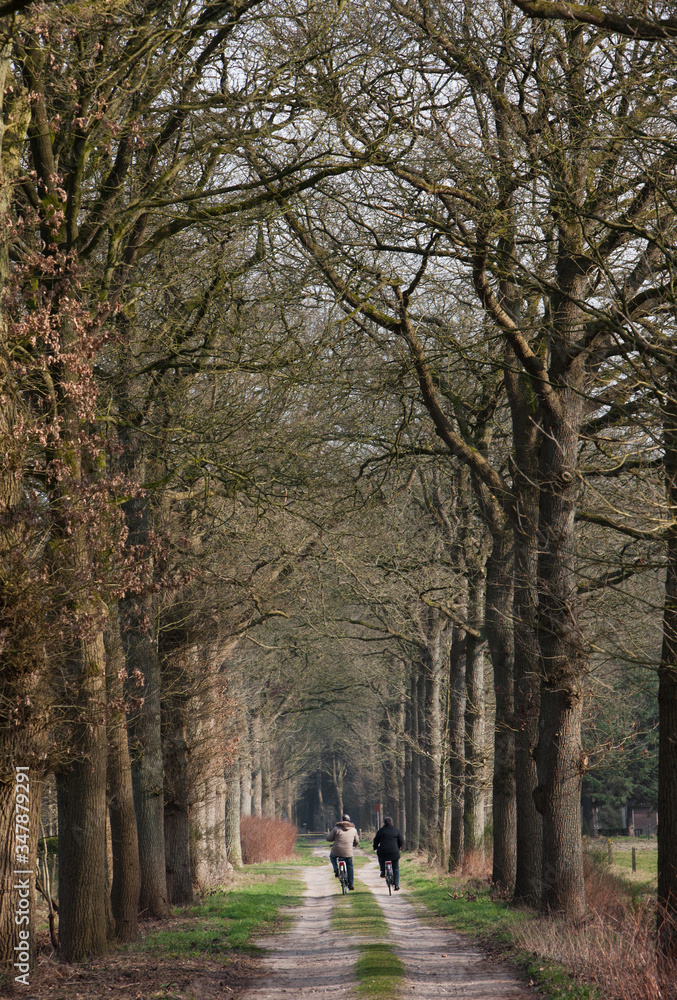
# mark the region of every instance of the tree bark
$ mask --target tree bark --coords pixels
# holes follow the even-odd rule
[[[670,519],[667,529],[667,570],[663,619],[663,641],[659,674],[658,705],[659,711],[658,862],[659,945],[662,956],[677,963],[677,402],[677,378],[672,373],[671,390],[665,395],[668,402],[664,428],[664,461],[667,503]]]
[[[506,366],[505,382],[511,409],[516,466],[513,481],[515,504],[514,643],[515,647],[514,686],[515,720],[515,766],[517,847],[514,903],[538,906],[541,894],[542,847],[542,818],[535,805],[533,794],[538,782],[536,766],[533,753],[538,741],[538,721],[540,698],[540,669],[538,644],[536,634],[538,599],[538,455],[540,436],[539,429],[531,414],[535,407],[534,395],[523,378],[516,375],[513,363]]]
[[[442,845],[442,833],[443,817],[440,812],[440,789],[442,782],[443,758],[442,705],[442,673],[445,649],[444,637],[445,633],[444,624],[436,613],[430,608],[426,630],[427,636],[427,648],[425,652],[423,664],[423,675],[425,682],[425,769],[426,777],[425,800],[426,829],[428,846],[439,860],[445,852]]]
[[[574,542],[575,473],[583,397],[582,360],[558,368],[554,363],[551,378],[563,386],[560,392],[560,414],[551,411],[544,416],[543,439],[541,444],[539,526],[540,537],[538,631],[541,677],[539,740],[534,754],[538,771],[538,786],[534,793],[536,806],[543,817],[542,909],[547,912],[561,912],[571,919],[579,919],[585,912],[580,804],[583,767],[581,741],[582,694],[581,680],[587,668],[576,617],[575,547]],[[572,311],[568,300],[560,306],[565,317]],[[576,288],[571,288],[570,300],[576,300]]]
[[[510,532],[494,533],[492,550],[487,563],[486,611],[485,615],[487,639],[493,665],[496,715],[494,750],[493,799],[493,854],[492,881],[500,885],[513,887],[515,879],[516,853],[515,749],[513,728],[514,708],[514,655],[512,621],[512,537]]]
[[[421,785],[421,766],[420,743],[421,736],[420,725],[421,712],[419,702],[418,674],[414,668],[412,672],[410,698],[412,719],[411,738],[412,760],[411,770],[412,782],[412,816],[411,820],[412,838],[412,849],[417,850],[421,847],[422,834],[421,809],[422,790]]]
[[[36,961],[36,901],[35,874],[37,870],[37,848],[39,836],[42,777],[40,773],[29,765],[22,765],[18,756],[13,770],[2,776],[0,783],[0,861],[2,865],[0,872],[0,927],[7,930],[0,937],[0,987],[4,986],[2,974],[6,975],[10,993],[18,976],[22,988],[31,981]],[[15,950],[27,942],[19,933],[28,931],[28,963],[21,961],[24,956]]]
[[[190,842],[190,783],[188,761],[187,719],[188,702],[180,691],[178,696],[162,707],[166,734],[163,747],[164,769],[164,822],[165,864],[168,902],[177,905],[189,904],[193,899],[192,868]]]
[[[134,806],[130,757],[125,713],[121,706],[124,700],[124,683],[125,659],[121,644],[117,606],[112,604],[104,637],[106,652],[106,686],[108,702],[107,731],[108,746],[107,765],[107,788],[112,856],[111,906],[117,941],[124,942],[134,940],[138,932],[138,907],[141,882],[136,821]]]
[[[73,664],[74,677],[79,675],[80,701],[78,708],[80,715],[72,722],[74,759],[70,766],[57,772],[59,845],[58,850],[59,882],[59,953],[67,962],[81,961],[90,956],[107,952],[106,873],[106,730],[101,708],[105,698],[105,656],[103,636],[83,645],[81,664]]]
[[[466,685],[465,678],[466,652],[466,631],[455,625],[453,633],[450,655],[449,705],[448,729],[449,733],[449,771],[451,806],[451,820],[449,862],[449,870],[454,870],[463,864],[464,856],[464,819],[465,727]]]
[[[469,632],[466,637],[466,665],[465,746],[464,807],[464,853],[479,847],[483,841],[485,821],[485,801],[484,784],[486,777],[485,736],[484,642]],[[468,612],[469,624],[475,633],[479,634],[483,620],[485,593],[485,575],[483,566],[473,566],[470,571],[468,586]]]
[[[250,725],[252,752],[252,807],[253,815],[260,817],[263,815],[263,791],[261,761],[262,731],[261,718],[255,714],[251,719]],[[320,796],[320,804],[321,824],[324,824],[324,805]]]
[[[143,676],[143,687],[140,691],[130,683],[131,697],[142,695],[143,703],[130,717],[129,727],[135,811],[136,811],[141,875],[140,911],[145,918],[163,918],[169,914],[166,879],[164,832],[164,783],[161,736],[161,676],[159,659],[153,641],[146,631],[148,618],[144,614],[144,608],[149,612],[148,602],[129,599],[122,603],[122,633],[129,678]]]
[[[0,857],[2,864],[0,875],[0,971],[13,980],[18,971],[13,966],[21,927],[14,922],[18,891],[11,873],[16,866],[15,766],[31,767],[28,777],[31,797],[38,792],[40,773],[32,766],[34,726],[17,726],[7,718],[0,723]],[[9,243],[13,236],[9,223],[15,184],[20,169],[22,151],[31,115],[28,92],[12,86],[11,46],[8,42],[0,48],[0,297],[4,296],[10,276]],[[5,308],[0,308],[0,446],[4,458],[0,470],[0,557],[4,564],[19,541],[16,525],[17,512],[22,502],[22,481],[19,473],[23,459],[17,433],[17,390],[9,359],[7,318]],[[30,678],[37,664],[27,660],[20,649],[14,669],[9,669],[6,650],[0,678],[0,694],[3,705],[24,703],[33,693],[36,682]],[[19,855],[26,860],[25,870],[36,871],[37,824],[33,823],[28,842],[29,853]],[[12,600],[3,579],[0,604],[4,609]],[[30,927],[35,928],[33,883],[30,890]],[[35,934],[30,937],[30,966],[35,962]],[[0,628],[12,627],[3,613],[0,617]],[[23,600],[21,614],[31,619]]]
[[[240,777],[239,764],[236,758],[231,766],[227,780],[226,814],[225,821],[225,836],[226,852],[228,861],[233,867],[238,868],[242,867],[243,861],[240,831]]]
[[[398,704],[396,750],[395,764],[397,777],[398,797],[398,807],[397,822],[402,837],[406,845],[408,834],[408,829],[406,795],[406,743],[405,736],[406,714],[404,693],[402,693]]]

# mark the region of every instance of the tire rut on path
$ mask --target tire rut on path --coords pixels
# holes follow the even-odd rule
[[[304,904],[299,917],[289,931],[256,942],[269,951],[262,961],[262,978],[242,995],[240,1000],[287,1000],[292,994],[300,1000],[331,994],[337,997],[349,997],[355,982],[352,970],[357,954],[341,934],[331,929],[331,914],[337,885],[328,862],[324,867],[309,867],[303,870],[306,886]]]
[[[465,938],[447,929],[429,927],[420,921],[416,911],[406,896],[406,887],[389,897],[376,860],[359,869],[359,877],[373,892],[385,916],[392,942],[405,966],[406,981],[403,996],[426,1000],[442,997],[462,997],[468,1000],[534,1000],[534,993],[528,991],[508,967],[491,961]]]
[[[534,1000],[535,993],[529,991],[509,968],[493,962],[464,938],[449,930],[429,927],[422,923],[407,896],[406,887],[389,897],[375,860],[356,870],[357,891],[365,891],[363,883],[373,892],[386,917],[391,943],[404,963],[406,979],[401,991],[403,997],[418,1000],[437,1000],[448,997],[469,1000]],[[287,1000],[293,994],[297,1000],[308,1000],[330,994],[335,997],[350,997],[356,984],[353,967],[358,955],[353,938],[348,938],[331,928],[331,912],[339,890],[328,862],[325,867],[309,867],[303,871],[306,884],[304,904],[299,917],[289,931],[257,942],[268,951],[262,962],[261,975],[241,996],[241,1000]]]

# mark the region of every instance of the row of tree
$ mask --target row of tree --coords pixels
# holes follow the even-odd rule
[[[469,3],[386,0],[363,9],[311,3],[119,0],[84,4],[2,3],[2,144],[0,278],[2,655],[0,763],[9,779],[16,763],[30,765],[33,796],[31,857],[35,859],[40,781],[55,772],[59,804],[59,948],[72,961],[134,936],[138,912],[160,917],[198,886],[223,881],[228,858],[237,864],[239,812],[292,812],[324,767],[342,809],[345,780],[361,799],[388,800],[411,840],[455,864],[484,834],[490,780],[495,876],[521,899],[578,919],[585,909],[580,818],[581,783],[605,746],[581,739],[585,714],[605,687],[646,688],[660,715],[659,899],[673,914],[677,905],[675,584],[674,141],[673,23],[608,10],[609,23],[567,5],[498,1],[476,12]],[[0,782],[0,840],[6,860],[16,853],[12,782]],[[0,904],[1,960],[11,966],[14,928],[11,893]],[[632,734],[605,739],[608,753]],[[106,820],[114,865],[107,873]]]

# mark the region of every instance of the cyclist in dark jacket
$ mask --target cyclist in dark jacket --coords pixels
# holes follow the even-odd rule
[[[403,845],[403,839],[399,831],[394,825],[391,817],[384,817],[384,824],[378,831],[373,841],[373,848],[377,852],[382,878],[385,877],[385,861],[392,861],[394,885],[395,890],[399,890],[399,867],[400,849]]]

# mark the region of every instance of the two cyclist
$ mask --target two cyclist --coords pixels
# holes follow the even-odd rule
[[[393,824],[392,817],[384,817],[384,824],[377,832],[373,841],[373,847],[376,851],[379,862],[381,878],[385,878],[385,869],[386,861],[392,861],[394,889],[399,891],[399,867],[400,851],[404,842],[399,830]]]
[[[348,814],[344,814],[339,822],[335,826],[331,832],[327,834],[326,840],[332,842],[330,857],[335,877],[338,877],[338,858],[345,859],[349,883],[349,889],[354,891],[354,879],[353,848],[359,846],[359,839],[355,825],[351,822]]]

